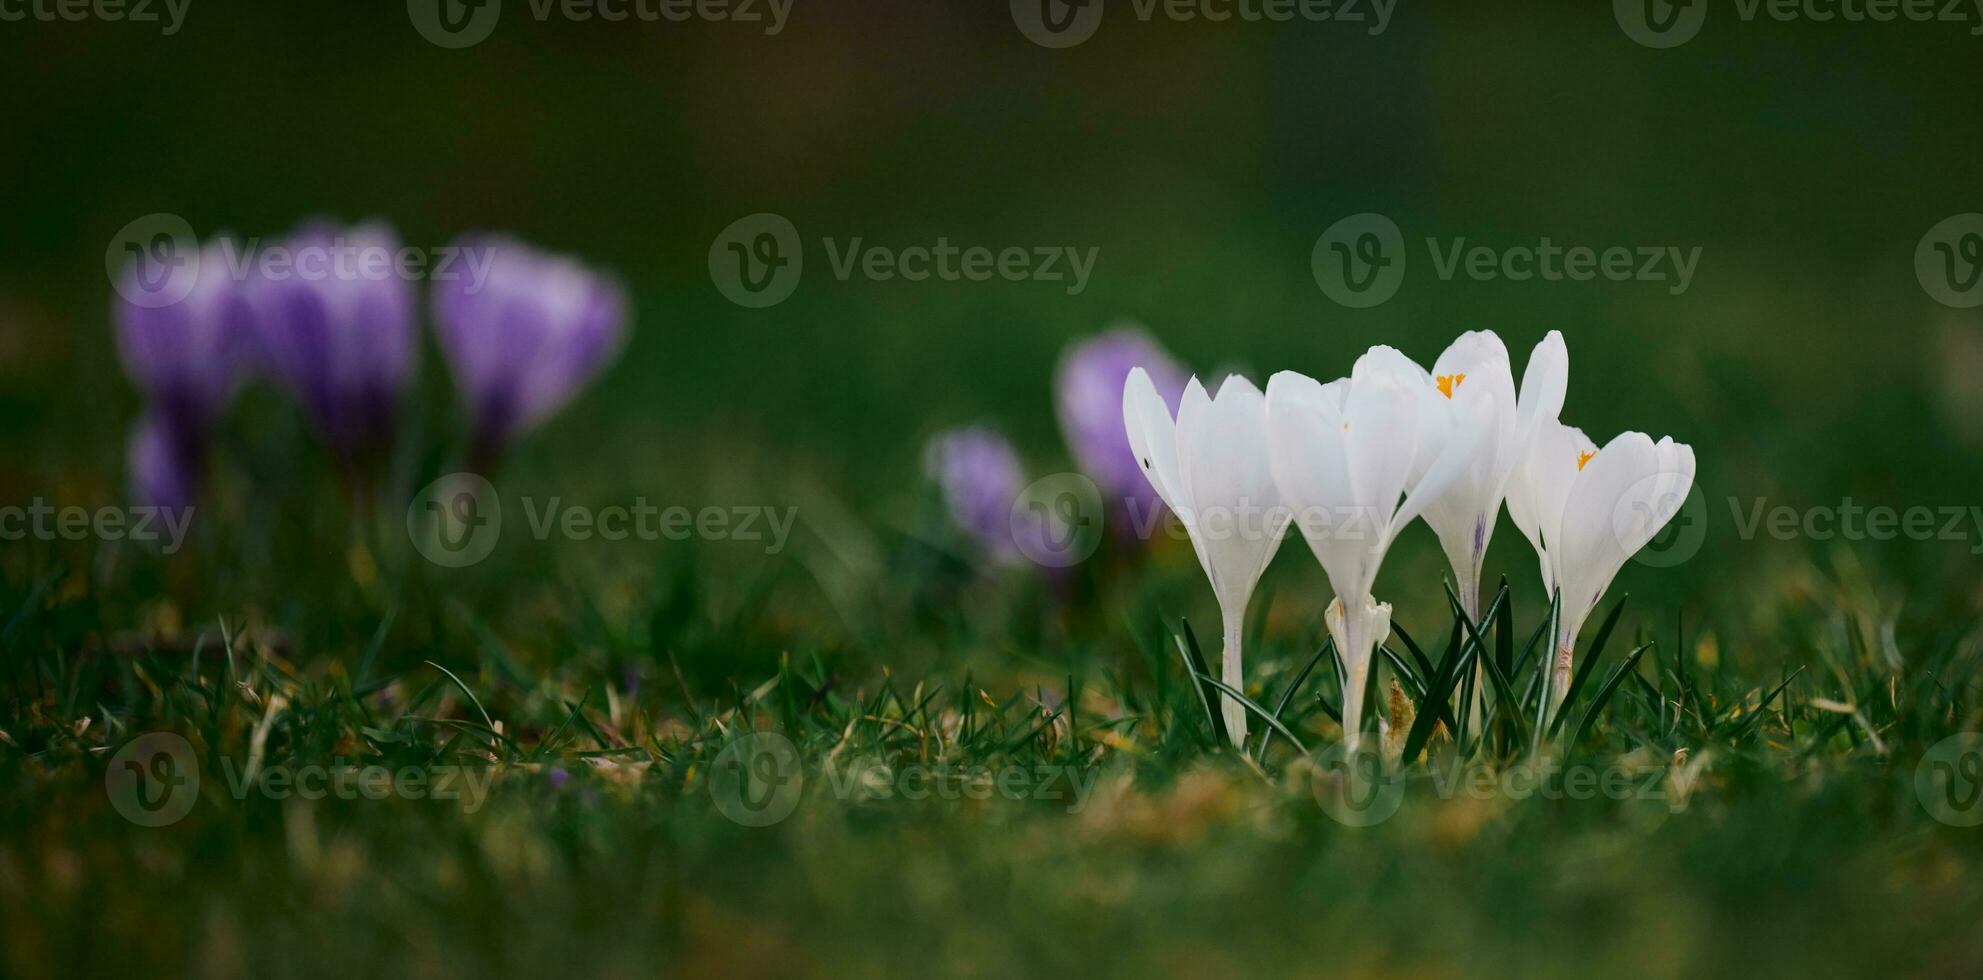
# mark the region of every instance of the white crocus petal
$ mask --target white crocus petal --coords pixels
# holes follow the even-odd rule
[[[1523,376],[1516,414],[1520,443],[1505,492],[1510,517],[1537,552],[1546,589],[1554,589],[1544,544],[1541,516],[1543,512],[1560,513],[1560,497],[1555,499],[1556,507],[1544,507],[1544,498],[1550,496],[1552,488],[1567,492],[1567,481],[1553,482],[1543,479],[1551,467],[1544,465],[1540,473],[1530,470],[1540,460],[1559,460],[1566,457],[1538,443],[1547,438],[1560,447],[1561,435],[1556,430],[1567,387],[1568,363],[1567,349],[1559,331],[1551,331],[1532,351]]]
[[[1413,407],[1419,428],[1416,447],[1411,460],[1410,479],[1414,482],[1421,478],[1445,444],[1449,421],[1447,415],[1432,410],[1439,407],[1431,375],[1422,367],[1394,347],[1379,345],[1371,348],[1355,362],[1349,380],[1352,386],[1366,386],[1381,381],[1411,393],[1416,403]]]
[[[1521,385],[1517,415],[1519,427],[1525,438],[1537,428],[1543,419],[1555,420],[1560,417],[1566,394],[1569,365],[1566,345],[1560,332],[1552,330],[1534,348],[1527,363]]]
[[[1341,380],[1325,385],[1297,372],[1283,371],[1270,377],[1266,395],[1269,461],[1281,499],[1293,512],[1295,524],[1334,583],[1348,586],[1361,579],[1360,551],[1344,547],[1351,531],[1344,509],[1354,516],[1354,493],[1346,460],[1344,411],[1348,382]]]
[[[1553,594],[1558,584],[1557,569],[1551,553],[1560,545],[1563,508],[1581,467],[1596,454],[1597,447],[1581,430],[1545,417],[1529,442],[1512,474],[1506,494],[1510,516],[1538,554],[1545,591]]]
[[[1224,630],[1222,681],[1236,690],[1243,688],[1241,629],[1251,594],[1284,535],[1288,520],[1269,468],[1265,398],[1251,382],[1240,376],[1229,376],[1215,397],[1208,396],[1202,384],[1193,377],[1184,393],[1175,423],[1148,377],[1139,369],[1131,372],[1124,390],[1124,417],[1131,448],[1154,488],[1184,525],[1219,604]],[[1248,727],[1244,708],[1232,697],[1221,698],[1222,715],[1234,745],[1243,745]]]
[[[1505,347],[1491,330],[1464,333],[1440,357],[1431,372],[1435,393],[1446,402],[1448,425],[1465,425],[1479,442],[1451,487],[1427,504],[1423,516],[1436,533],[1455,576],[1459,594],[1469,616],[1478,616],[1478,594],[1482,563],[1496,523],[1509,477],[1519,459],[1521,436],[1517,421],[1517,397]]]
[[[1125,382],[1123,406],[1125,428],[1131,449],[1146,477],[1165,504],[1175,513],[1179,509],[1181,486],[1176,456],[1175,426],[1168,406],[1143,368],[1132,368]]]
[[[1696,471],[1692,448],[1665,438],[1656,444],[1644,433],[1626,431],[1588,458],[1576,475],[1562,506],[1559,536],[1551,548],[1551,558],[1562,597],[1555,675],[1551,683],[1552,696],[1559,703],[1570,679],[1574,648],[1578,633],[1628,559],[1648,543],[1677,513],[1691,488]]]
[[[1481,440],[1481,426],[1475,420],[1446,417],[1445,399],[1434,392],[1429,376],[1396,351],[1379,346],[1359,360],[1349,379],[1325,385],[1291,371],[1270,378],[1266,399],[1271,466],[1284,503],[1293,509],[1295,522],[1327,574],[1336,596],[1331,630],[1347,674],[1345,700],[1358,714],[1375,647],[1389,630],[1388,608],[1371,596],[1381,562],[1396,534],[1465,472]],[[1346,716],[1346,738],[1353,743],[1360,733],[1356,721]]]

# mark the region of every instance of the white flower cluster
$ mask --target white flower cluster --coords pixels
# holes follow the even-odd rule
[[[1142,369],[1131,372],[1122,397],[1131,450],[1152,486],[1183,523],[1218,599],[1224,623],[1223,681],[1241,688],[1240,627],[1250,595],[1290,524],[1297,527],[1322,565],[1336,595],[1325,620],[1348,675],[1342,717],[1347,742],[1357,741],[1372,654],[1390,632],[1391,607],[1372,596],[1378,569],[1395,536],[1417,516],[1432,526],[1451,564],[1467,614],[1477,619],[1482,562],[1503,504],[1539,555],[1544,586],[1562,600],[1551,691],[1557,699],[1567,687],[1576,635],[1624,563],[1667,525],[1687,496],[1696,471],[1693,450],[1685,444],[1626,431],[1600,449],[1579,430],[1558,421],[1567,386],[1568,354],[1560,334],[1553,331],[1534,349],[1517,393],[1507,349],[1492,331],[1459,336],[1428,371],[1392,347],[1375,346],[1357,360],[1349,376],[1325,384],[1292,370],[1273,375],[1264,394],[1243,377],[1230,376],[1212,396],[1193,378],[1175,417]],[[1245,710],[1228,696],[1221,710],[1235,745],[1245,740]],[[1232,533],[1235,513],[1267,515],[1254,533]]]

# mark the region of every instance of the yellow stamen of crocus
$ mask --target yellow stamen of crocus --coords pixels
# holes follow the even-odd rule
[[[1441,394],[1451,399],[1455,388],[1465,380],[1466,375],[1462,372],[1451,375],[1437,376],[1435,380],[1437,387]]]
[[[1577,459],[1577,465],[1580,472],[1588,462],[1596,455],[1596,451],[1579,451]]]

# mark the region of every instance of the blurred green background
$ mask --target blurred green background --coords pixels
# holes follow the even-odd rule
[[[594,391],[523,447],[506,478],[519,493],[577,489],[603,503],[647,492],[675,502],[804,501],[823,488],[873,520],[904,512],[922,439],[943,425],[984,420],[1011,432],[1039,474],[1067,467],[1048,397],[1051,368],[1066,343],[1122,318],[1142,322],[1193,368],[1340,374],[1366,345],[1389,342],[1426,363],[1461,329],[1495,328],[1521,361],[1545,329],[1563,329],[1574,361],[1566,418],[1602,440],[1631,427],[1696,445],[1710,528],[1699,565],[1727,575],[1627,575],[1620,587],[1686,591],[1688,599],[1753,573],[1760,555],[1813,543],[1738,539],[1727,500],[1944,506],[1970,502],[1983,468],[1983,315],[1937,305],[1914,280],[1912,250],[1930,225],[1978,205],[1977,41],[1963,24],[1746,22],[1717,6],[1696,39],[1667,51],[1634,44],[1602,4],[1535,8],[1402,4],[1381,36],[1349,24],[1144,23],[1118,1],[1085,45],[1050,51],[1026,40],[1003,3],[800,4],[777,37],[743,23],[540,22],[514,0],[486,42],[458,52],[427,43],[399,6],[201,3],[174,37],[133,23],[4,25],[0,228],[0,498],[119,499],[123,436],[137,401],[115,366],[102,250],[126,221],[159,210],[185,216],[199,232],[276,236],[310,215],[389,218],[411,245],[437,246],[468,230],[501,228],[618,270],[638,307],[632,346]],[[959,244],[1098,246],[1100,259],[1087,290],[1069,297],[1061,284],[835,280],[820,239],[926,246],[942,235]],[[1703,250],[1693,283],[1678,296],[1661,283],[1440,281],[1427,260],[1424,237],[1491,244],[1672,245]],[[1324,227],[1361,210],[1386,213],[1404,230],[1411,266],[1397,296],[1372,310],[1340,308],[1315,286],[1308,253]],[[789,217],[807,244],[807,273],[793,297],[765,311],[727,303],[705,271],[710,241],[734,219],[762,210]],[[1975,568],[1969,541],[1854,544],[1935,580]],[[429,350],[425,432],[446,433],[446,379]],[[1489,569],[1529,575],[1529,553],[1505,522]],[[236,415],[288,412],[251,396]]]
[[[534,448],[554,460],[578,432],[648,447],[660,475],[685,468],[667,449],[714,431],[795,452],[855,483],[903,471],[921,432],[942,421],[988,416],[1045,453],[1056,439],[1043,382],[1061,345],[1118,317],[1140,319],[1193,365],[1339,372],[1368,343],[1393,343],[1427,362],[1460,328],[1494,327],[1521,353],[1547,327],[1566,331],[1577,371],[1566,416],[1598,433],[1632,426],[1671,432],[1706,449],[1708,478],[1746,492],[1925,494],[1974,482],[1959,440],[1966,377],[1943,378],[1951,346],[1966,350],[1978,317],[1937,306],[1913,281],[1912,247],[1936,220],[1977,206],[1976,42],[1961,24],[1747,24],[1725,15],[1672,51],[1634,45],[1600,5],[1529,11],[1403,5],[1377,38],[1349,25],[1142,24],[1119,2],[1084,46],[1051,52],[1026,41],[1002,4],[875,2],[842,9],[800,4],[778,37],[743,24],[536,23],[517,0],[484,44],[451,52],[423,41],[399,6],[195,4],[175,37],[140,24],[9,24],[4,31],[3,269],[7,432],[14,480],[51,480],[66,466],[108,465],[134,402],[113,379],[102,249],[125,222],[154,210],[183,214],[199,231],[274,236],[308,215],[390,218],[410,244],[437,245],[473,228],[504,228],[618,269],[635,288],[639,332],[620,370]],[[1313,285],[1307,254],[1321,228],[1364,209],[1390,214],[1407,233],[1483,241],[1702,246],[1697,281],[1680,297],[1649,283],[1440,283],[1420,261],[1396,299],[1372,311],[1337,308]],[[835,282],[816,246],[822,235],[906,246],[942,235],[962,243],[1099,245],[1094,283],[1075,298],[1051,284]],[[796,296],[765,312],[725,303],[704,272],[709,241],[733,219],[758,210],[785,214],[808,241],[814,263]]]

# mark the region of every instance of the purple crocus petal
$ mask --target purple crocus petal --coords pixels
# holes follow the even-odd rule
[[[940,433],[926,446],[924,462],[926,472],[941,491],[953,522],[999,562],[1015,562],[1021,556],[1013,538],[1011,511],[1025,484],[1023,469],[1014,447],[999,433],[984,427],[965,427]]]
[[[467,238],[456,245],[460,257],[451,275],[437,277],[433,298],[438,342],[451,367],[465,408],[471,416],[478,455],[498,456],[511,442],[561,409],[615,357],[623,344],[628,316],[625,295],[619,283],[565,256],[548,253],[505,236]]]
[[[127,463],[132,495],[137,504],[176,511],[194,505],[201,466],[201,444],[175,433],[175,428],[153,415],[146,415],[132,428],[127,451]]]
[[[370,222],[348,229],[320,225],[306,227],[263,255],[247,291],[261,367],[297,398],[320,435],[346,463],[379,453],[391,444],[403,391],[412,373],[418,352],[413,283],[395,263],[401,245],[393,231],[382,223]]]
[[[120,358],[126,372],[159,416],[159,423],[174,429],[182,440],[202,440],[218,419],[237,387],[246,348],[248,321],[242,285],[231,273],[232,244],[217,239],[201,250],[191,289],[178,302],[155,304],[140,302],[149,291],[135,264],[126,269],[113,310]]]
[[[1064,436],[1076,463],[1095,483],[1117,519],[1133,516],[1113,510],[1116,503],[1134,505],[1137,519],[1156,512],[1160,502],[1131,452],[1123,422],[1122,391],[1130,370],[1143,367],[1174,414],[1177,409],[1188,378],[1182,367],[1141,328],[1123,325],[1068,347],[1060,360],[1054,381],[1056,406]]]

